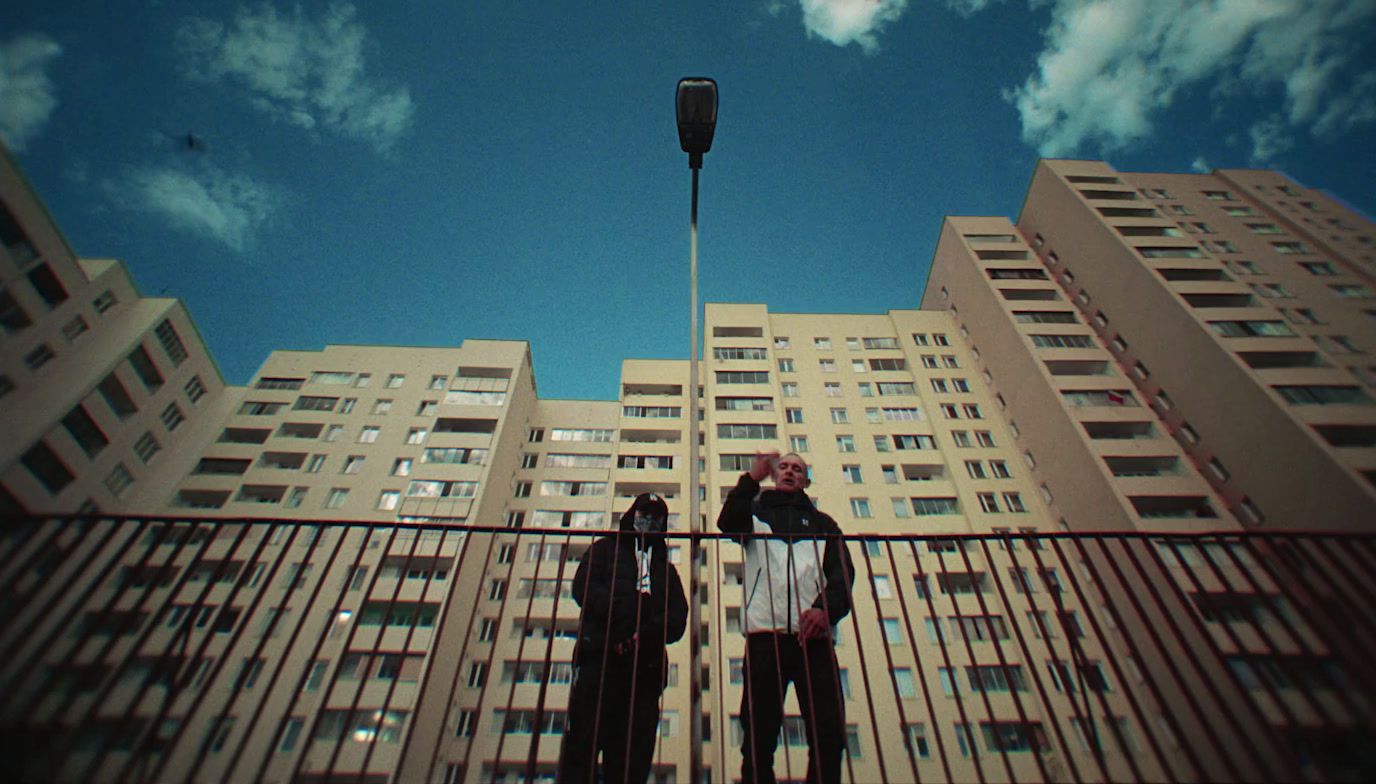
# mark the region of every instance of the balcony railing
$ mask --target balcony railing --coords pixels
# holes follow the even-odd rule
[[[597,531],[416,523],[109,517],[11,520],[0,543],[0,717],[10,778],[27,781],[513,782],[554,780],[581,616],[569,582]],[[1376,780],[1376,680],[1369,659],[1376,642],[1376,536],[1349,534],[1077,534],[925,535],[844,536],[854,564],[853,610],[834,631],[846,725],[845,781],[1313,781]],[[716,534],[698,535],[699,568],[690,569],[693,536],[670,532],[667,541],[690,600],[702,602],[704,623],[670,648],[652,781],[733,781],[740,769],[742,547]],[[800,780],[806,773],[807,735],[791,694],[774,767],[780,779]],[[690,721],[700,721],[702,744],[691,745]]]

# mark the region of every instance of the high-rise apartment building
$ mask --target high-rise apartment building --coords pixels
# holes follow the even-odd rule
[[[1376,500],[1376,414],[1371,393],[1376,376],[1376,228],[1333,199],[1271,172],[1222,171],[1209,175],[1125,174],[1096,161],[1041,161],[1016,227],[1000,218],[951,218],[945,223],[923,306],[949,310],[959,321],[1022,439],[1069,527],[1081,529],[1128,528],[1232,525],[1320,530],[1368,527]]]
[[[0,569],[2,683],[12,696],[0,719],[24,745],[31,779],[498,782],[553,779],[580,617],[570,580],[595,531],[610,529],[637,493],[656,492],[669,502],[674,559],[703,621],[670,651],[654,780],[686,782],[695,759],[707,781],[733,781],[739,769],[744,573],[741,544],[709,537],[690,564],[688,438],[701,438],[704,530],[757,451],[796,451],[811,464],[813,499],[853,540],[855,611],[835,630],[847,726],[847,781],[1246,778],[1266,769],[1313,773],[1315,753],[1370,730],[1373,693],[1352,669],[1362,646],[1332,631],[1327,613],[1297,606],[1332,592],[1311,572],[1289,586],[1284,570],[1242,540],[1155,539],[1142,533],[1244,533],[1255,528],[1369,531],[1376,504],[1376,408],[1372,404],[1374,227],[1331,199],[1269,172],[1138,176],[1092,162],[1042,161],[1020,218],[947,218],[922,307],[877,314],[778,314],[759,304],[708,304],[696,429],[685,360],[624,360],[618,401],[541,400],[527,343],[469,339],[456,348],[349,346],[273,353],[245,387],[225,386],[179,304],[139,296],[118,262],[77,260],[7,158],[3,164],[3,428],[0,490],[4,511],[150,514],[157,518],[44,524],[8,544]],[[775,766],[782,780],[805,772],[807,739],[792,695]],[[1333,556],[1351,593],[1366,589],[1360,556]],[[1222,751],[1211,714],[1255,717],[1223,729],[1244,758]],[[1106,543],[1077,536],[1102,530],[1122,535]],[[1361,611],[1352,628],[1372,632]]]
[[[224,416],[225,384],[187,312],[176,299],[142,297],[119,260],[78,259],[7,154],[0,153],[0,357],[0,509],[91,513],[132,509],[148,511],[164,507],[170,485]]]

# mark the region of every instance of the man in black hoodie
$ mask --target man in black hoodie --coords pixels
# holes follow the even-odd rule
[[[746,784],[774,784],[773,759],[783,717],[783,704],[789,682],[795,686],[809,747],[808,784],[839,784],[842,753],[845,747],[845,720],[832,629],[850,610],[854,569],[839,528],[833,519],[815,508],[805,491],[810,482],[805,461],[796,454],[758,456],[728,496],[718,519],[719,530],[738,536],[745,551],[743,626],[747,638],[741,716],[743,731],[742,781]],[[760,481],[772,473],[776,489],[760,492]]]
[[[563,784],[587,784],[594,782],[638,784],[647,780],[651,768],[660,717],[659,702],[668,669],[666,646],[683,637],[689,609],[677,570],[668,560],[664,534],[667,529],[667,503],[657,495],[647,493],[639,495],[620,520],[620,533],[599,538],[591,546],[578,566],[573,583],[573,596],[582,608],[579,639],[574,654],[574,675],[558,780]],[[599,752],[602,756],[600,777],[595,778]]]

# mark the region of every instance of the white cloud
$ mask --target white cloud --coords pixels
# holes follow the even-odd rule
[[[240,8],[231,24],[200,18],[187,19],[177,31],[178,46],[187,59],[188,75],[210,81],[228,81],[247,88],[251,104],[275,118],[308,129],[323,129],[371,144],[386,153],[410,126],[415,109],[407,86],[386,86],[365,73],[365,47],[369,38],[352,5],[336,3],[318,19],[308,18],[299,6],[283,15],[267,5],[254,9]]]
[[[810,36],[814,35],[842,47],[857,42],[865,52],[877,52],[878,42],[876,36],[883,27],[899,18],[906,9],[908,0],[800,0],[804,25]]]
[[[63,50],[55,40],[41,33],[31,33],[15,37],[0,44],[0,136],[14,152],[22,151],[45,125],[58,103],[53,83],[47,72],[48,66]]]
[[[1209,173],[1212,171],[1212,167],[1203,155],[1199,155],[1191,162],[1191,169],[1196,172],[1201,173]]]
[[[1178,93],[1207,81],[1261,90],[1278,89],[1283,96],[1285,125],[1322,135],[1357,123],[1376,120],[1376,75],[1352,76],[1360,48],[1368,45],[1370,16],[1376,15],[1376,0],[1152,0],[1056,0],[1036,70],[1022,85],[1004,94],[1021,115],[1023,138],[1046,156],[1070,155],[1089,147],[1110,151],[1126,147],[1150,135],[1153,115],[1171,104]],[[1263,134],[1273,139],[1286,128],[1268,128]]]
[[[278,188],[239,174],[231,174],[211,165],[202,165],[193,170],[171,166],[145,167],[135,170],[121,183],[106,183],[105,188],[117,204],[160,217],[175,227],[217,241],[236,251],[241,251],[251,246],[256,235],[269,221],[283,199]]]
[[[1251,164],[1256,165],[1266,164],[1293,147],[1293,140],[1287,131],[1284,119],[1281,115],[1274,115],[1269,118],[1253,125],[1248,132],[1252,143]]]

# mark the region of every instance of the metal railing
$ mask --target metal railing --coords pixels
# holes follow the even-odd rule
[[[419,523],[104,517],[11,520],[0,543],[0,713],[8,771],[25,781],[152,781],[405,782],[554,781],[585,597],[572,595],[572,576],[600,531]],[[844,536],[854,570],[851,610],[833,631],[846,736],[844,781],[1209,781],[1369,780],[1376,777],[1376,679],[1367,661],[1376,644],[1376,540],[1370,535],[1273,533],[1151,533]],[[703,535],[697,601],[706,622],[671,646],[652,776],[656,782],[731,781],[740,776],[744,663],[742,546],[714,533]],[[810,731],[790,695],[774,765],[780,780],[804,777]],[[689,647],[702,647],[700,715],[689,715]],[[685,590],[689,589],[688,533],[665,535]],[[689,721],[700,721],[702,744],[691,745]]]

